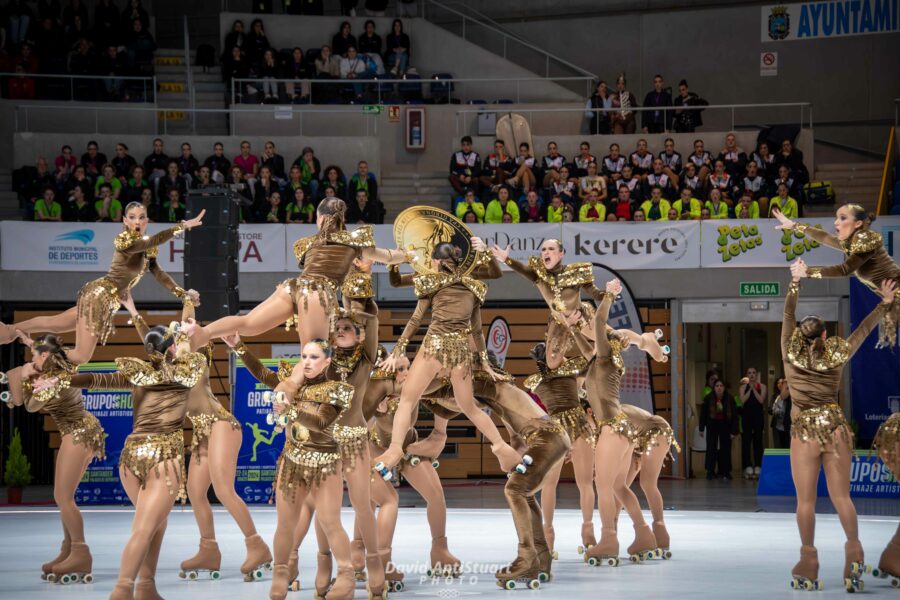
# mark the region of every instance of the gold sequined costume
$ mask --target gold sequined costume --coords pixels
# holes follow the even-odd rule
[[[580,309],[582,292],[587,293],[593,300],[600,301],[604,292],[594,285],[593,266],[589,263],[576,263],[565,265],[560,263],[551,269],[547,268],[539,256],[531,256],[527,265],[508,257],[505,263],[518,273],[536,285],[538,290],[550,309],[567,314]]]
[[[581,437],[593,445],[596,433],[579,399],[578,384],[577,377],[585,373],[589,361],[579,356],[567,359],[557,368],[549,369],[545,362],[538,362],[539,372],[528,377],[523,384],[525,388],[538,396],[552,419],[564,428],[572,442]]]
[[[879,428],[874,439],[872,446],[878,453],[884,462],[893,473],[896,478],[900,478],[900,413],[893,413]]]
[[[634,454],[639,455],[649,454],[651,450],[659,445],[659,436],[663,436],[672,449],[678,452],[681,450],[670,424],[662,417],[651,413],[639,407],[632,405],[624,404],[620,406],[636,430],[637,438],[635,442]]]

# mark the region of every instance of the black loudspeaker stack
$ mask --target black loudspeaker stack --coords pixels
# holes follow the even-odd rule
[[[184,288],[199,291],[201,305],[196,308],[196,318],[200,321],[210,321],[237,313],[239,309],[238,276],[239,250],[238,228],[240,219],[240,210],[235,193],[229,188],[206,188],[189,191],[186,206],[186,218],[193,218],[205,209],[204,224],[185,233],[184,256]]]

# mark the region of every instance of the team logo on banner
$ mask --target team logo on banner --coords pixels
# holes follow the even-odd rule
[[[790,30],[790,15],[786,6],[776,6],[771,9],[771,13],[768,18],[768,33],[770,38],[777,41],[785,39],[788,35]]]
[[[95,246],[89,246],[95,236],[95,232],[90,229],[81,229],[57,235],[47,249],[48,264],[77,266],[88,265],[98,265],[99,251]],[[81,246],[72,243],[77,241]]]
[[[508,323],[503,317],[495,317],[490,326],[487,341],[487,350],[495,355],[495,356],[500,367],[504,366],[506,356],[511,343],[511,337]]]

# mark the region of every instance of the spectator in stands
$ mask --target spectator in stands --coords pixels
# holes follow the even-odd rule
[[[212,180],[210,168],[204,165],[198,169],[196,178],[195,178],[191,187],[198,189],[215,186],[215,184]]]
[[[629,162],[632,168],[633,174],[637,177],[643,179],[651,171],[654,158],[652,154],[648,151],[648,144],[646,139],[639,139],[637,143],[636,151],[632,153],[629,158]]]
[[[716,159],[714,164],[713,171],[707,179],[707,190],[713,189],[717,189],[721,192],[723,200],[731,207],[734,203],[733,201],[735,184],[731,176],[727,173],[724,161]]]
[[[113,0],[100,0],[95,4],[94,15],[94,41],[99,48],[103,48],[116,47],[118,40],[119,27],[121,15]]]
[[[476,214],[471,211],[466,211],[460,219],[465,223],[470,224],[474,224],[479,222]]]
[[[588,165],[591,163],[596,163],[597,159],[590,152],[590,144],[586,140],[580,143],[579,154],[574,157],[572,164],[572,171],[575,176],[581,178],[588,174]]]
[[[617,135],[626,134],[633,134],[636,129],[636,125],[635,112],[629,108],[639,107],[636,97],[631,92],[626,89],[627,83],[624,73],[619,75],[616,81],[616,92],[613,98],[613,108],[620,109],[611,114],[611,120],[613,133]]]
[[[471,188],[477,191],[479,183],[479,178],[481,167],[481,160],[479,154],[472,149],[472,138],[468,135],[461,138],[461,149],[456,152],[451,156],[449,170],[449,180],[456,194],[462,194],[465,188]]]
[[[381,38],[376,32],[375,22],[370,19],[364,23],[365,33],[358,39],[358,52],[366,54],[374,54],[380,57],[382,53],[382,42]]]
[[[276,189],[271,192],[267,199],[267,211],[265,215],[264,222],[271,223],[280,223],[284,221],[284,208],[281,201],[281,193]]]
[[[144,169],[142,165],[136,164],[132,166],[131,171],[125,185],[124,190],[121,196],[126,202],[140,201],[144,190],[150,188],[149,183],[144,177]]]
[[[341,169],[335,165],[331,165],[325,168],[322,182],[322,186],[329,186],[333,188],[336,197],[346,200],[346,179]]]
[[[192,154],[192,149],[190,144],[185,142],[181,146],[181,154],[177,162],[179,175],[186,180],[189,188],[197,177],[200,166],[198,161]]]
[[[261,65],[265,51],[271,47],[265,32],[263,23],[261,19],[255,19],[251,24],[250,31],[245,40],[245,47],[240,48],[246,55],[251,65],[254,67]]]
[[[786,449],[790,447],[791,410],[792,404],[788,382],[785,377],[780,377],[776,380],[775,387],[776,394],[768,410],[769,413],[772,417],[770,425],[772,430],[773,447],[781,449]]]
[[[226,103],[230,104],[233,95],[235,102],[239,103],[243,102],[246,96],[247,86],[245,80],[250,76],[250,70],[249,61],[239,47],[235,46],[231,48],[231,54],[227,59],[223,60],[222,71],[223,80],[226,85]]]
[[[570,223],[576,221],[576,215],[575,210],[573,206],[565,203],[563,211],[562,222]]]
[[[485,207],[483,203],[477,199],[474,189],[466,188],[463,192],[463,199],[457,205],[455,211],[456,216],[461,219],[468,213],[473,213],[476,217],[476,222],[481,223],[484,221],[485,213]]]
[[[780,150],[775,157],[775,162],[777,166],[786,165],[801,186],[809,182],[808,171],[803,161],[803,152],[794,147],[790,139],[787,138],[782,141]]]
[[[50,172],[47,160],[43,156],[38,156],[34,167],[22,167],[20,179],[16,184],[16,178],[13,179],[15,188],[21,205],[25,208],[25,220],[33,220],[35,200],[42,194],[42,190],[48,186],[58,187],[56,177]]]
[[[519,144],[518,153],[515,159],[515,174],[506,183],[514,188],[520,188],[524,191],[530,190],[536,186],[536,177],[534,173],[535,159],[531,154],[529,145],[526,141]]]
[[[42,197],[36,201],[34,209],[34,221],[62,221],[62,207],[55,199],[55,191],[52,186],[47,186],[43,191]]]
[[[403,25],[401,19],[395,19],[392,24],[392,32],[387,36],[386,43],[386,53],[385,68],[390,67],[390,73],[396,77],[401,76],[406,73],[408,66],[411,46],[409,36],[403,32]]]
[[[585,115],[590,119],[590,130],[592,135],[607,135],[611,133],[611,126],[610,122],[611,112],[601,110],[603,109],[612,109],[613,95],[610,93],[606,82],[601,80],[597,83],[595,93],[589,98]]]
[[[162,207],[162,218],[158,219],[162,222],[173,223],[179,223],[185,219],[185,208],[183,204],[183,196],[178,189],[173,188],[168,190],[167,199]]]
[[[639,207],[634,210],[633,219],[634,222],[646,222],[646,216],[642,208]]]
[[[13,45],[17,45],[26,40],[31,22],[34,16],[30,8],[24,0],[11,0],[6,8],[6,13],[8,17],[9,44]]]
[[[520,223],[520,216],[517,204],[510,200],[510,191],[505,185],[501,185],[497,190],[497,196],[488,203],[485,215],[484,223],[498,224],[503,222],[503,214],[509,214],[512,223]]]
[[[117,143],[115,147],[115,155],[110,163],[114,168],[116,177],[118,177],[123,184],[127,184],[127,181],[132,169],[136,163],[135,159],[129,154],[128,146],[123,143]]]
[[[714,384],[712,393],[706,396],[703,401],[700,416],[700,435],[707,438],[706,462],[707,480],[712,480],[718,477],[728,480],[732,480],[731,469],[732,440],[738,433],[738,424],[737,409],[733,396],[727,392],[725,384],[722,380],[717,380]]]
[[[674,208],[670,208],[667,214],[667,220],[671,221],[675,221],[679,220],[679,215],[678,211]]]
[[[747,155],[742,149],[737,146],[736,137],[734,133],[728,133],[725,138],[725,146],[716,159],[723,161],[725,166],[726,171],[735,182],[744,175],[748,159]]]
[[[579,179],[579,199],[582,201],[586,200],[588,193],[593,191],[597,192],[599,202],[606,202],[608,195],[606,183],[605,179],[598,174],[598,166],[596,162],[588,162],[586,169],[586,174]]]
[[[379,200],[377,180],[374,174],[369,171],[368,163],[364,160],[360,160],[357,166],[357,172],[353,174],[348,184],[348,196],[353,199],[359,191],[365,191],[370,199]]]
[[[494,143],[494,152],[489,154],[483,163],[479,180],[482,188],[494,191],[500,186],[504,184],[507,178],[510,177],[515,170],[515,160],[508,155],[503,140],[497,139]]]
[[[92,140],[87,143],[86,151],[81,157],[80,163],[85,167],[87,175],[94,180],[100,175],[103,168],[107,163],[107,159],[106,155],[98,151],[98,143]]]
[[[75,45],[75,52],[70,54],[68,72],[74,76],[82,76],[72,81],[73,98],[77,100],[92,101],[96,99],[96,90],[95,85],[96,81],[92,76],[96,74],[96,66],[98,61],[93,52],[90,43],[84,38],[79,38]]]
[[[224,154],[224,145],[220,142],[215,142],[212,155],[206,158],[203,164],[210,168],[212,179],[217,183],[223,183],[231,169],[231,164]]]
[[[62,10],[62,24],[67,28],[71,26],[79,19],[86,25],[88,21],[88,10],[80,0],[70,0],[69,4]],[[53,16],[58,19],[58,14]]]
[[[561,168],[567,164],[566,158],[558,152],[558,144],[554,141],[550,141],[547,146],[548,154],[542,157],[541,164],[543,187],[550,187],[555,183],[561,181]]]
[[[239,166],[233,164],[225,184],[233,187],[245,199],[245,203],[249,205],[253,203],[253,186],[249,185],[245,178],[243,171]],[[242,210],[242,218],[246,223],[250,207],[245,206]]]
[[[706,184],[706,181],[713,169],[713,166],[711,154],[705,150],[703,139],[696,139],[693,145],[694,150],[692,154],[688,157],[688,161],[695,166],[698,175],[702,183]]]
[[[753,199],[758,203],[761,215],[768,215],[768,183],[763,176],[759,175],[756,161],[749,160],[745,167],[745,174],[741,182],[744,194],[749,193]]]
[[[344,57],[351,46],[355,48],[358,42],[351,32],[351,24],[347,21],[343,21],[340,25],[339,31],[332,37],[331,49],[334,54],[339,57]]]
[[[66,181],[63,187],[63,195],[67,197],[75,185],[83,185],[88,190],[92,190],[94,189],[91,181],[87,178],[84,166],[80,165],[76,165],[70,177]]]
[[[766,180],[772,180],[776,178],[778,173],[778,166],[774,155],[770,153],[769,146],[767,142],[760,142],[756,150],[752,156],[752,161],[756,163],[760,173]]]
[[[92,36],[88,30],[87,19],[82,19],[81,15],[75,15],[74,20],[69,24],[65,26],[65,44],[67,48],[77,50],[82,41],[85,42],[85,46],[89,49],[91,48],[91,40]]]
[[[601,169],[602,174],[607,178],[608,185],[611,186],[616,181],[621,178],[622,169],[626,166],[627,162],[625,158],[620,155],[620,147],[616,142],[609,146],[610,153],[603,158]]]
[[[149,28],[149,13],[143,8],[141,0],[130,0],[126,6],[122,13],[123,29],[130,29],[134,20],[140,20],[143,28],[145,30]]]
[[[310,147],[304,147],[301,152],[300,156],[294,161],[293,165],[299,167],[301,172],[301,181],[307,188],[306,190],[309,197],[314,200],[318,197],[319,187],[319,177],[321,173],[321,168],[319,160],[314,155],[314,150]]]
[[[673,125],[676,132],[688,133],[693,132],[703,124],[701,116],[703,109],[699,107],[708,105],[708,102],[689,90],[687,81],[683,79],[679,83],[679,94],[673,100],[673,106],[680,107],[674,110],[674,120]]]
[[[31,44],[24,42],[19,46],[19,54],[13,57],[12,66],[15,70],[19,66],[22,70],[17,72],[32,74],[39,72],[39,62],[38,58],[33,51]]]
[[[95,180],[95,192],[99,192],[100,185],[107,184],[111,186],[112,194],[114,198],[119,199],[121,198],[122,182],[115,175],[115,168],[110,164],[104,164],[101,169],[101,174]]]
[[[148,179],[149,183],[155,187],[157,180],[165,175],[167,166],[170,159],[164,152],[164,145],[162,139],[158,138],[153,140],[153,151],[143,160],[144,171]]]
[[[290,224],[309,224],[314,222],[315,216],[315,204],[308,200],[303,187],[299,187],[293,188],[291,192],[293,199],[287,206],[285,213],[285,223]]]
[[[534,223],[545,222],[544,208],[542,203],[536,190],[532,189],[528,191],[524,202],[522,202],[519,208],[521,222]]]
[[[264,150],[261,156],[261,167],[268,167],[272,177],[280,187],[284,185],[286,181],[286,177],[283,157],[277,153],[274,142],[267,140],[264,144]]]
[[[563,216],[566,205],[563,202],[561,198],[558,194],[553,194],[547,208],[547,213],[546,218],[548,223],[561,223],[563,220]]]
[[[551,184],[551,193],[558,194],[565,203],[575,208],[578,200],[578,186],[575,179],[571,178],[568,166],[563,165],[559,172],[559,180]]]
[[[262,82],[262,90],[263,96],[262,103],[277,103],[279,99],[279,93],[277,79],[281,74],[281,69],[275,58],[275,53],[273,49],[268,48],[263,52],[263,56],[260,64],[256,70],[257,76]]]
[[[670,202],[662,197],[662,191],[659,187],[651,190],[650,199],[643,202],[641,207],[648,221],[668,220],[668,212],[671,207]]]
[[[120,202],[112,196],[112,187],[108,184],[102,184],[99,190],[99,197],[94,204],[96,212],[98,216],[98,222],[109,222],[116,223],[121,222],[122,214],[122,207]]]
[[[347,223],[372,224],[379,224],[383,222],[383,208],[378,200],[370,197],[365,190],[360,189],[356,192],[355,197],[349,202]]]
[[[745,192],[740,197],[738,204],[735,207],[735,212],[739,218],[758,219],[760,216],[760,208],[758,203],[752,199],[752,194]],[[742,217],[740,213],[746,211],[747,215]]]
[[[679,175],[683,169],[683,162],[681,154],[675,150],[675,144],[673,138],[667,138],[664,142],[664,149],[658,156],[663,164],[663,172],[668,176],[672,183],[673,187],[677,188],[679,185]]]
[[[607,214],[606,218],[606,222],[616,222],[619,220],[616,215],[616,214],[611,212]]]
[[[177,190],[183,199],[187,191],[187,181],[180,175],[178,162],[174,160],[170,160],[167,165],[166,174],[157,180],[157,197],[161,206],[164,206],[164,204],[169,197],[170,190]]]
[[[70,145],[63,145],[61,149],[61,154],[55,158],[55,172],[58,185],[64,185],[73,173],[77,163]]]
[[[643,183],[643,195],[646,197],[650,195],[650,190],[655,187],[660,187],[663,191],[663,197],[671,200],[674,195],[675,188],[670,176],[666,173],[663,161],[659,158],[654,158],[651,171],[645,177]]]
[[[689,187],[697,197],[703,199],[708,197],[704,186],[697,173],[697,168],[692,162],[688,161],[680,177],[682,186],[685,187]]]
[[[155,204],[153,191],[150,187],[146,187],[139,191],[141,192],[137,200],[145,207],[150,221],[156,221],[160,212],[160,208]]]
[[[323,193],[323,197],[321,201],[326,201],[337,198],[335,188],[331,185],[325,185],[322,186]]]
[[[21,65],[15,65],[14,70],[18,76],[9,79],[7,83],[8,87],[7,96],[10,100],[32,100],[36,98],[36,86],[33,78],[25,76],[25,72]]]
[[[700,219],[701,221],[705,220],[709,220],[711,218],[711,214],[710,210],[707,206],[703,206],[705,207],[701,210],[701,215]]]
[[[269,201],[272,194],[276,192],[280,192],[280,186],[273,179],[270,167],[262,166],[258,172],[258,178],[253,187],[254,206],[256,210],[256,218],[257,222],[266,222],[265,212],[271,209]],[[279,222],[284,219],[279,219]]]
[[[709,192],[709,199],[706,201],[705,206],[708,210],[712,219],[724,219],[728,218],[729,208],[728,204],[722,200],[721,193],[718,188],[712,188]]]
[[[65,221],[74,222],[96,222],[98,218],[93,205],[87,197],[82,186],[75,186],[72,190],[72,192],[68,199],[63,215]]]
[[[245,181],[250,188],[253,189],[259,170],[259,161],[257,157],[251,153],[251,143],[245,140],[240,143],[240,154],[232,159],[232,165],[241,169]]]
[[[686,212],[691,219],[700,219],[703,204],[699,199],[694,197],[691,189],[686,187],[681,190],[680,197],[671,206],[676,210],[678,215],[683,216]]]
[[[224,38],[223,48],[223,52],[220,58],[221,62],[225,63],[232,54],[232,49],[237,48],[242,52],[246,42],[246,35],[244,32],[244,24],[242,20],[238,19],[233,22],[232,29]]]
[[[667,130],[671,129],[671,125],[673,114],[671,111],[660,110],[672,106],[672,99],[670,89],[664,88],[663,76],[656,74],[653,80],[653,90],[647,93],[644,100],[644,107],[652,107],[658,109],[651,111],[644,111],[642,114],[642,129],[644,133],[662,133]]]
[[[630,189],[626,186],[622,186],[618,188],[616,197],[609,212],[615,213],[618,219],[627,221],[632,219],[632,214],[635,204],[632,198]]]
[[[134,19],[132,23],[132,28],[126,48],[130,66],[138,72],[152,72],[153,55],[157,47],[156,43],[149,31],[145,29],[144,25],[140,19]]]
[[[597,192],[593,190],[588,194],[586,202],[582,205],[579,211],[579,222],[604,222],[606,219],[606,209],[605,205],[599,202]]]
[[[799,208],[797,200],[790,196],[788,184],[780,183],[777,189],[777,195],[770,199],[769,210],[768,216],[771,217],[773,208],[778,208],[785,217],[795,219],[799,217]]]
[[[286,188],[293,193],[294,190],[304,187],[300,167],[295,164],[289,170],[286,184]]]
[[[340,60],[340,78],[354,80],[365,78],[368,68],[367,63],[364,57],[359,55],[355,46],[352,45],[347,48],[345,57]],[[361,100],[363,93],[363,84],[359,83],[353,83],[352,87],[356,100]]]
[[[335,79],[340,77],[340,61],[339,57],[333,57],[331,48],[326,45],[321,47],[319,57],[315,59],[316,78],[321,79]]]
[[[627,187],[630,192],[630,196],[633,202],[640,203],[645,199],[644,192],[641,180],[637,177],[633,175],[633,170],[631,166],[626,164],[623,168],[621,174],[621,178],[617,180],[614,184],[617,190],[621,187]]]
[[[770,190],[772,197],[777,193],[778,187],[782,184],[786,185],[790,195],[800,195],[801,187],[786,164],[782,164],[777,167],[778,176],[770,183]]]
[[[310,75],[309,69],[302,48],[296,46],[292,51],[290,60],[284,65],[282,77],[291,80],[285,84],[286,93],[291,102],[296,103],[303,103],[309,101],[310,91],[310,85],[309,81]]]

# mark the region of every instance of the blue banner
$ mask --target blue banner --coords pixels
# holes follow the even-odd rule
[[[859,439],[866,441],[873,439],[879,426],[894,412],[900,412],[900,356],[896,349],[875,349],[878,333],[877,328],[864,342],[851,360],[852,396],[852,418],[856,426]],[[854,278],[850,279],[850,301],[851,327],[856,328],[882,299]]]
[[[276,463],[284,445],[283,434],[273,432],[274,427],[266,423],[266,418],[272,409],[262,398],[264,392],[269,389],[257,380],[241,362],[235,362],[232,390],[232,407],[234,416],[242,426],[243,440],[237,463],[235,486],[237,492],[246,503],[267,503],[272,496]],[[278,370],[279,359],[264,359],[262,363],[272,370]],[[286,359],[292,364],[297,361]]]
[[[900,499],[900,484],[879,459],[871,458],[869,452],[864,450],[857,450],[851,465],[850,493],[852,497]],[[796,496],[796,491],[792,480],[789,450],[766,449],[764,455],[757,493],[761,496]],[[820,470],[817,487],[817,496],[822,497],[828,496],[824,472]]]
[[[106,456],[105,461],[95,461],[90,464],[76,491],[75,500],[78,504],[121,504],[130,502],[120,482],[118,467],[119,458],[126,438],[132,431],[133,417],[132,395],[130,391],[95,389],[82,391],[86,409],[98,418],[106,434],[105,444]],[[80,366],[79,373],[109,373],[117,371],[114,363],[88,363]]]

